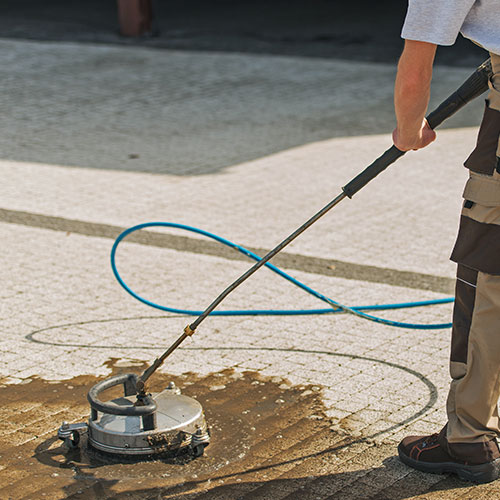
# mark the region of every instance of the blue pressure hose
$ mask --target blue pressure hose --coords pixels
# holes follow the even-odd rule
[[[450,328],[452,323],[430,324],[418,324],[393,321],[368,314],[362,311],[373,311],[401,309],[443,304],[454,302],[454,298],[450,298],[413,302],[349,307],[341,304],[327,297],[294,278],[269,262],[264,265],[285,279],[322,301],[331,306],[323,309],[293,309],[233,310],[213,311],[210,315],[219,316],[270,315],[304,315],[327,314],[343,312],[347,312],[368,320],[392,326],[410,329],[418,329],[425,330]],[[174,308],[158,304],[146,299],[135,292],[124,282],[117,269],[116,262],[116,251],[121,241],[130,234],[141,229],[152,227],[169,227],[188,231],[202,235],[234,249],[256,261],[261,261],[260,257],[246,248],[217,235],[191,226],[176,223],[164,222],[148,222],[131,227],[122,232],[114,242],[111,252],[111,264],[112,270],[118,282],[128,293],[141,302],[151,307],[164,311],[181,314],[196,316],[202,315],[203,311]]]

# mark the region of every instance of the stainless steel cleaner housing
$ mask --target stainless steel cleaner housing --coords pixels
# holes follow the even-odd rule
[[[66,442],[68,447],[73,448],[79,445],[81,434],[87,432],[89,445],[98,450],[110,454],[142,457],[152,455],[172,455],[184,450],[189,451],[195,456],[200,456],[211,440],[201,404],[193,398],[183,395],[173,382],[163,391],[140,398],[135,393],[136,375],[126,374],[107,379],[93,387],[87,396],[91,406],[91,415],[88,423],[73,424],[63,423],[58,432],[58,437]],[[99,398],[99,394],[105,390],[122,384],[124,388],[124,396],[103,403]]]

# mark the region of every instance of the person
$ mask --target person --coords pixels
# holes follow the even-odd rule
[[[426,436],[410,436],[403,439],[398,447],[399,458],[406,464],[421,471],[437,473],[452,472],[464,479],[482,483],[497,479],[500,474],[500,453],[496,438],[500,436],[499,417],[497,406],[500,393],[500,123],[500,0],[410,0],[402,32],[405,44],[398,66],[394,95],[397,126],[393,133],[394,146],[403,151],[418,150],[435,141],[436,135],[424,118],[429,100],[434,59],[438,45],[453,45],[459,32],[490,52],[493,70],[488,97],[475,149],[464,163],[470,174],[464,192],[464,201],[457,240],[451,258],[457,264],[456,297],[453,314],[450,366],[451,382],[447,402],[447,423],[439,433]]]

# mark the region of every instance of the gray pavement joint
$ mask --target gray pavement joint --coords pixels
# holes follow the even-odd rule
[[[415,289],[428,290],[440,293],[452,293],[454,281],[449,278],[414,272],[353,263],[336,260],[301,255],[282,251],[272,259],[272,264],[282,268],[298,270],[310,273],[376,283],[381,283]],[[0,208],[0,222],[9,223],[84,235],[114,239],[127,228],[122,227],[75,220],[58,217]],[[234,250],[217,243],[183,236],[164,234],[143,230],[127,236],[127,242],[194,253],[218,256],[227,259],[249,261],[249,258]],[[247,247],[250,251],[258,255],[262,256],[268,253],[270,249]]]

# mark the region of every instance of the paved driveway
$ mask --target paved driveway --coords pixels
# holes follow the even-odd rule
[[[350,178],[390,145],[392,66],[250,55],[202,54],[100,46],[2,41],[4,126],[1,142],[2,194],[0,204],[1,255],[0,370],[6,425],[0,436],[3,457],[0,496],[7,498],[174,498],[462,498],[490,498],[500,493],[494,484],[475,488],[458,480],[410,472],[394,458],[396,442],[408,432],[434,432],[444,423],[449,330],[418,331],[392,328],[347,315],[209,318],[158,374],[158,384],[172,378],[202,401],[216,429],[214,446],[199,467],[167,463],[144,468],[114,463],[96,465],[59,447],[53,436],[61,421],[86,419],[85,392],[97,379],[124,369],[139,371],[179,335],[189,318],[146,308],[119,289],[108,267],[112,238],[125,226],[152,220],[172,221],[200,227],[261,251],[272,247],[333,197]],[[457,227],[461,190],[467,174],[460,164],[475,142],[475,128],[483,106],[479,100],[458,116],[428,150],[408,155],[354,198],[344,202],[287,249],[279,263],[294,276],[340,302],[353,305],[443,298],[452,292],[453,265],[447,260]],[[192,234],[153,230],[119,249],[118,264],[127,282],[154,302],[200,310],[249,265]],[[227,299],[223,309],[318,307],[317,301],[263,269]],[[450,321],[450,305],[383,313],[385,317],[407,322],[440,323]],[[221,416],[223,408],[249,428],[249,437],[235,442],[227,455],[218,440],[229,438]],[[461,82],[470,70],[437,68],[435,103]]]

